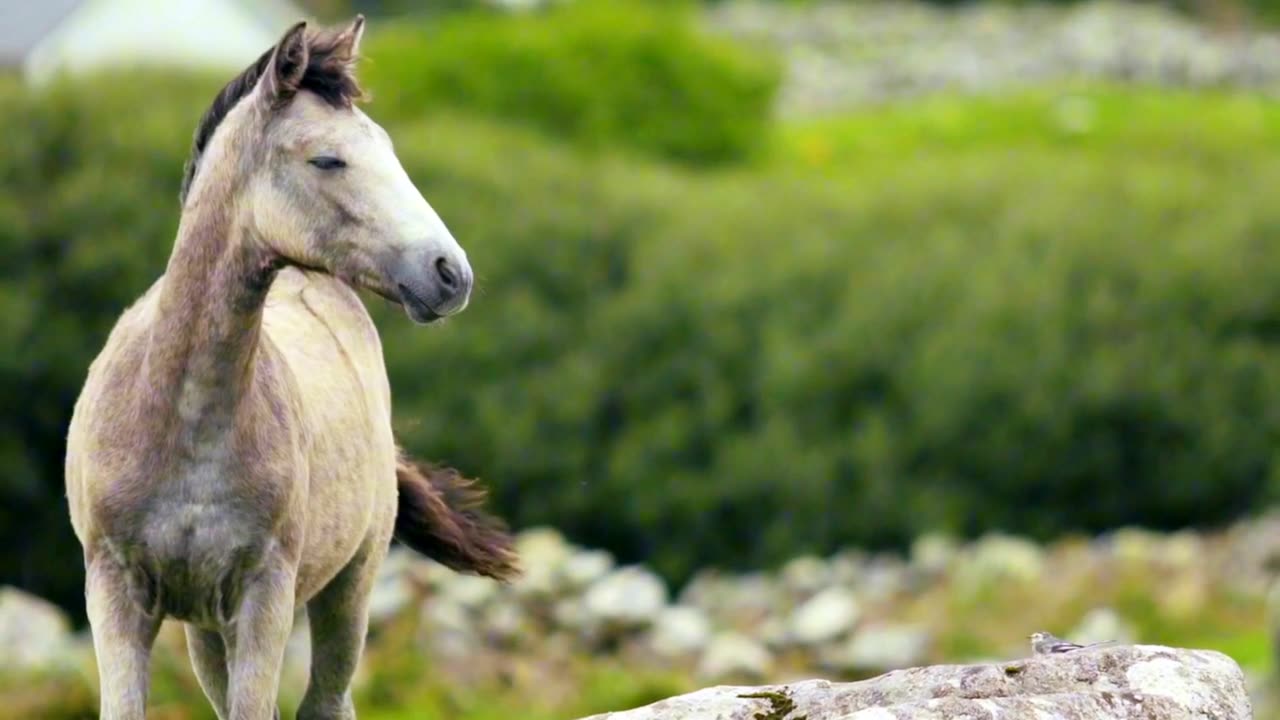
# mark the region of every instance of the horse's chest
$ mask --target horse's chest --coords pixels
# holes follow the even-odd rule
[[[268,496],[247,494],[231,476],[236,469],[207,463],[173,468],[164,482],[156,484],[146,498],[127,513],[114,513],[107,524],[106,534],[118,559],[124,563],[136,580],[139,601],[162,613],[200,624],[220,624],[232,616],[243,581],[260,565],[265,555],[282,542],[279,518],[285,509]]]

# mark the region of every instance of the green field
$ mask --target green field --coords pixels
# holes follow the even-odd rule
[[[886,163],[923,154],[954,154],[1055,153],[1125,160],[1240,161],[1252,155],[1252,150],[1273,147],[1280,141],[1280,103],[1251,93],[1169,90],[1084,85],[1045,88],[988,97],[945,96],[886,105],[856,114],[794,123],[781,127],[772,162],[777,165],[836,172],[860,163]]]

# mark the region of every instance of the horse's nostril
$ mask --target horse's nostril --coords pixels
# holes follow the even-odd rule
[[[450,265],[446,258],[441,257],[435,261],[435,267],[441,282],[447,288],[452,289],[456,289],[458,284],[458,279],[456,271]]]

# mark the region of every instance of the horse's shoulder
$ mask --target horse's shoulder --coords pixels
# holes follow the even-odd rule
[[[92,495],[103,490],[87,483],[82,473],[82,465],[90,455],[99,463],[105,458],[109,466],[124,466],[128,461],[129,438],[121,418],[127,416],[130,407],[126,398],[145,356],[147,326],[157,295],[158,282],[151,289],[123,311],[110,332],[102,349],[89,366],[85,382],[75,404],[68,429],[65,464],[66,482],[73,524],[82,536],[88,527],[87,509]]]
[[[266,303],[265,316],[270,331],[274,331],[278,320],[290,315],[310,316],[311,322],[303,325],[305,331],[316,332],[322,328],[345,343],[350,341],[378,343],[376,329],[367,311],[353,289],[330,275],[287,268],[282,271],[272,287]]]
[[[324,349],[329,348],[356,366],[361,373],[383,372],[381,346],[376,328],[362,302],[351,288],[335,278],[324,274],[287,269],[280,274],[270,292],[264,313],[264,330],[272,342],[283,351],[293,365],[301,362],[310,363],[325,355]]]
[[[89,366],[86,382],[80,397],[81,404],[90,401],[100,392],[111,387],[119,375],[131,376],[135,375],[145,353],[145,345],[149,324],[159,292],[160,281],[158,280],[150,289],[122,312],[109,334],[101,350]]]

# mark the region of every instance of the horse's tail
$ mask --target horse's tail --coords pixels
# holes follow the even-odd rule
[[[503,521],[481,509],[487,494],[475,481],[464,477],[458,471],[415,462],[402,452],[398,458],[396,472],[399,495],[399,502],[394,535],[400,542],[456,571],[486,576],[502,581],[512,580],[520,574],[512,539]]]

